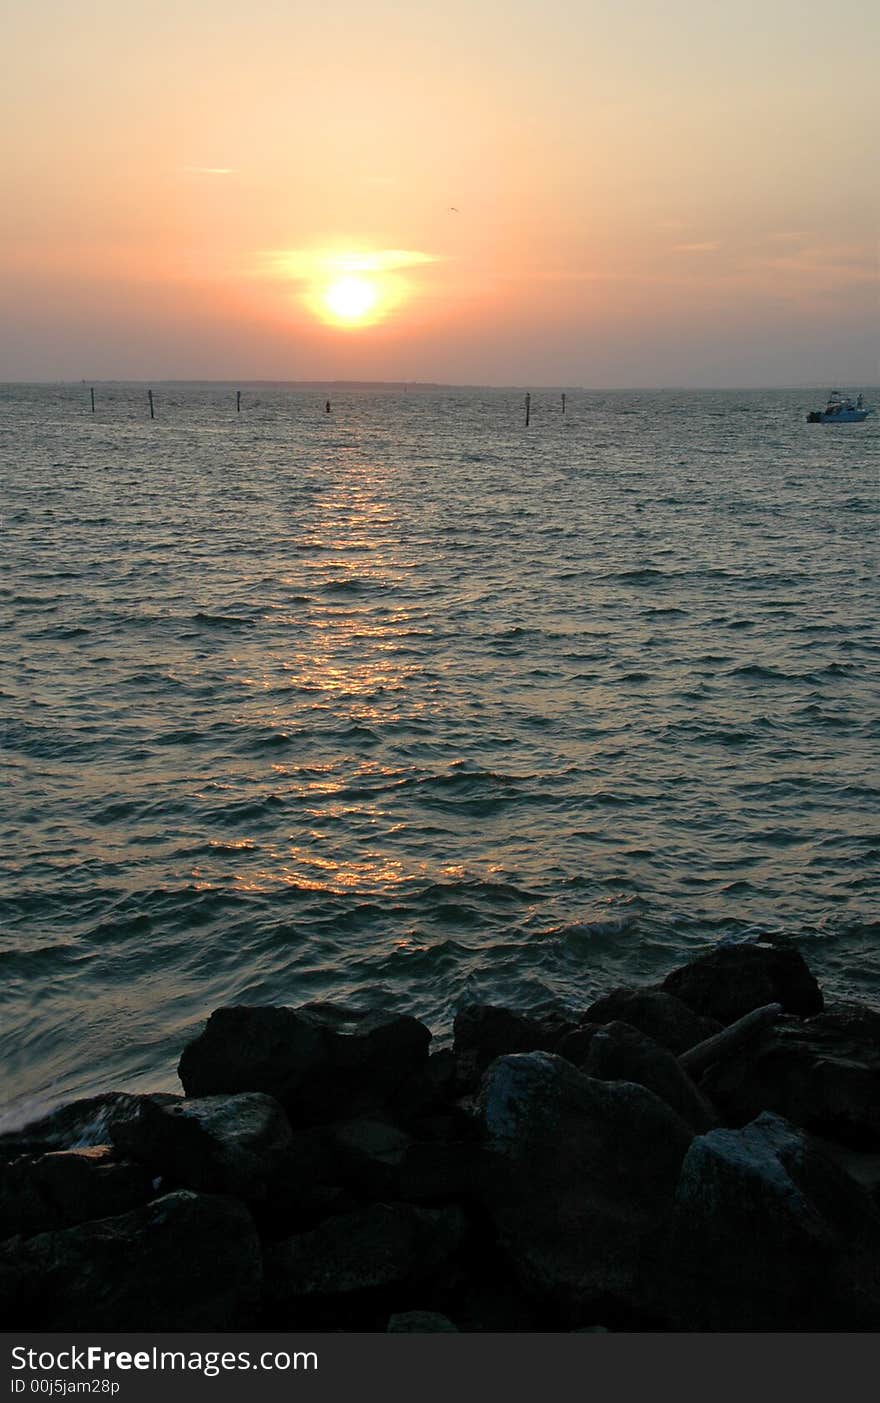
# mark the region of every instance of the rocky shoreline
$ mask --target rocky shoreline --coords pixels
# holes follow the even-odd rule
[[[880,1328],[880,1011],[859,1003],[828,1003],[794,943],[768,938],[715,947],[650,987],[613,990],[580,1013],[537,1014],[472,1004],[456,1015],[452,1048],[431,1053],[431,1032],[414,1017],[353,1011],[329,1005],[218,1008],[180,1058],[182,1096],[111,1093],[71,1103],[23,1130],[0,1137],[0,1299],[7,1330],[591,1331],[872,1331]]]

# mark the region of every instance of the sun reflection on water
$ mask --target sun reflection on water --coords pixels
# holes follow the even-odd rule
[[[271,632],[260,640],[238,639],[233,661],[243,701],[237,719],[245,747],[253,736],[265,746],[290,748],[294,754],[265,755],[263,779],[254,786],[254,763],[247,765],[247,799],[273,797],[280,802],[247,837],[211,839],[215,860],[192,871],[192,879],[203,888],[218,885],[254,894],[286,890],[372,897],[437,880],[455,880],[451,871],[444,878],[441,858],[400,855],[409,820],[397,795],[407,782],[399,763],[390,764],[363,752],[382,746],[398,727],[421,723],[432,707],[424,660],[414,664],[405,640],[409,631],[423,624],[423,602],[400,597],[419,564],[410,544],[403,544],[383,478],[367,460],[352,463],[346,486],[315,497],[290,549],[296,551],[296,571],[284,571],[264,605]]]

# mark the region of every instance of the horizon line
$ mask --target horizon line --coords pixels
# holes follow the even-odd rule
[[[735,392],[760,390],[779,391],[820,390],[832,382],[804,382],[781,384],[728,384],[696,385],[684,383],[627,385],[593,385],[520,383],[450,382],[426,380],[314,379],[285,379],[263,378],[244,379],[185,377],[159,378],[96,378],[63,379],[51,378],[1,380],[0,386],[50,386],[69,387],[183,385],[223,386],[232,389],[245,387],[348,388],[447,390],[474,390],[570,393],[710,392],[722,391]],[[862,382],[857,388],[880,391],[879,382]]]

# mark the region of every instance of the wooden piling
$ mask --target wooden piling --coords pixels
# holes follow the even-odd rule
[[[564,416],[566,412],[566,394],[563,392],[561,396],[562,414]]]
[[[527,392],[525,396],[525,424],[528,428],[530,421],[530,404],[531,398],[530,393]]]
[[[95,392],[93,386],[90,390],[91,402],[91,412],[94,413],[95,411]]]
[[[331,411],[331,402],[328,398],[325,403],[325,413],[330,415]]]
[[[240,413],[241,401],[241,394],[240,390],[236,392],[236,412]]]
[[[153,393],[151,389],[148,392],[148,398],[149,402],[150,414],[151,419],[154,419],[154,412]]]

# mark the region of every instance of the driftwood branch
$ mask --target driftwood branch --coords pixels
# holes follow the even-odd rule
[[[710,1065],[744,1044],[775,1023],[784,1010],[781,1004],[772,1003],[752,1011],[719,1033],[701,1042],[680,1055],[678,1060],[685,1071],[692,1077],[697,1077]]]

